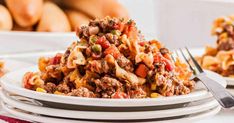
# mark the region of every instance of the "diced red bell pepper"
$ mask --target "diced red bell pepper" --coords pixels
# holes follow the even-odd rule
[[[105,36],[103,36],[99,38],[98,39],[96,42],[96,44],[100,44],[101,45],[103,49],[108,49],[106,48],[110,47],[110,44],[108,40],[106,40]]]

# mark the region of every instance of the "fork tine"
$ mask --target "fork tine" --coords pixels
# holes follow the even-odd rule
[[[195,66],[198,70],[200,73],[205,72],[203,70],[195,59],[190,52],[186,46],[185,48],[186,50],[189,55]]]
[[[173,55],[172,53],[171,57],[174,62],[176,62],[176,59]]]
[[[171,57],[174,62],[176,62],[176,59],[178,56],[176,52],[176,50],[172,52]]]
[[[185,60],[189,66],[190,69],[192,70],[194,75],[196,75],[196,72],[193,68],[189,61],[186,57],[184,53],[181,48],[179,50]]]

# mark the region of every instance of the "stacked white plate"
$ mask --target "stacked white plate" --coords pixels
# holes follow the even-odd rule
[[[108,121],[114,121],[119,122],[117,121],[149,122],[153,121],[168,122],[185,122],[192,121],[205,118],[214,115],[220,111],[220,107],[218,103],[213,99],[211,95],[199,81],[196,85],[196,89],[188,95],[155,98],[139,99],[109,99],[87,98],[66,96],[43,93],[33,91],[26,89],[21,86],[23,74],[28,71],[37,71],[37,67],[31,67],[8,73],[1,80],[2,89],[0,94],[2,99],[2,107],[8,112],[22,119],[31,121],[51,123],[54,122],[84,122],[101,121],[99,122]],[[224,86],[226,86],[226,81],[219,75],[209,71],[206,72],[212,78],[219,82]]]
[[[228,77],[225,78],[227,82],[227,89],[233,96],[234,94],[234,78]]]

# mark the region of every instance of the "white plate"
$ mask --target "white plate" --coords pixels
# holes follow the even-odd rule
[[[4,74],[8,74],[6,73],[10,72],[24,68],[30,67],[35,65],[27,62],[26,62],[10,59],[2,59],[0,60],[4,62],[4,66],[3,71],[4,69]]]
[[[228,91],[233,95],[234,95],[234,88],[227,88]]]
[[[113,111],[115,112],[104,112],[88,111],[68,110],[58,109],[45,107],[35,104],[35,102],[21,97],[11,97],[5,92],[1,91],[0,94],[1,97],[3,102],[7,103],[9,105],[19,109],[34,113],[39,114],[50,116],[65,118],[83,119],[96,120],[128,120],[147,119],[151,119],[162,118],[180,116],[193,114],[203,112],[211,109],[218,106],[218,104],[216,100],[212,99],[205,100],[197,102],[193,102],[186,106],[182,108],[177,108],[164,110],[144,111],[138,111],[129,112],[125,111],[119,112]]]
[[[8,105],[2,102],[2,105],[3,109],[12,114],[20,118],[22,118],[31,121],[38,122],[55,123],[55,122],[62,123],[79,123],[83,122],[85,123],[94,121],[92,120],[90,121],[86,120],[76,120],[66,119],[58,118],[43,116],[29,112],[24,111]],[[164,121],[158,121],[161,123],[168,123],[168,122],[172,123],[176,123],[180,122],[181,123],[185,123],[197,120],[199,120],[212,116],[216,114],[220,111],[221,107],[219,106],[216,107],[208,111],[196,114],[190,115],[186,117],[182,117],[173,119],[168,118],[163,120]],[[147,120],[150,122],[154,122],[156,121],[151,121]],[[142,122],[144,122],[143,120]]]
[[[26,62],[10,59],[2,59],[1,61],[5,62],[4,63],[4,69],[8,72],[10,72],[24,68],[30,67],[35,65],[27,62]]]
[[[205,49],[203,48],[194,48],[190,49],[192,55],[195,56],[201,56],[205,53]],[[227,85],[234,86],[234,78],[230,77],[223,77],[226,79]]]
[[[230,77],[223,77],[226,79],[227,83],[227,85],[232,86],[234,86],[234,78]]]
[[[22,87],[22,78],[24,74],[25,73],[29,71],[38,71],[36,67],[30,67],[32,68],[27,68],[6,74],[1,80],[1,82],[3,89],[11,93],[17,94],[22,96],[45,101],[57,103],[76,105],[91,106],[113,107],[137,107],[142,106],[140,107],[149,106],[156,106],[163,105],[176,104],[195,101],[200,100],[211,97],[212,96],[205,88],[201,83],[197,83],[196,88],[194,91],[189,94],[185,95],[166,97],[155,98],[137,99],[110,99],[90,98],[78,97],[68,96],[58,95],[38,92],[29,90]],[[226,87],[226,81],[219,75],[213,72],[207,71],[207,73],[210,77],[215,79],[216,80],[225,87]]]

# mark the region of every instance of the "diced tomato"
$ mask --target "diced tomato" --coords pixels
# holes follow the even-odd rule
[[[120,99],[129,98],[127,94],[123,92],[115,92],[111,97],[116,99]]]
[[[171,71],[175,68],[174,67],[171,61],[168,59],[164,57],[159,53],[158,54],[154,56],[154,62],[157,62],[155,63],[160,62],[164,62],[165,64],[165,68],[167,71]]]
[[[142,41],[138,43],[140,46],[143,46],[147,43],[144,41]]]
[[[116,48],[118,47],[112,46],[111,46],[105,50],[104,53],[106,55],[110,54],[111,55],[116,59],[121,56],[121,55],[118,49]]]
[[[49,63],[52,65],[54,65],[59,64],[61,59],[62,55],[63,54],[59,53],[57,54],[56,55],[56,56],[50,59]]]
[[[171,71],[175,68],[174,67],[171,62],[167,59],[165,59],[164,57],[163,62],[165,62],[165,68],[167,71]]]
[[[135,72],[137,76],[138,75],[140,77],[145,78],[146,77],[149,70],[146,66],[147,65],[141,64],[137,67],[137,68]]]
[[[100,44],[101,45],[103,49],[105,49],[111,46],[110,45],[110,44],[108,40],[106,40],[105,36],[103,36],[99,38],[96,42],[96,44]]]

